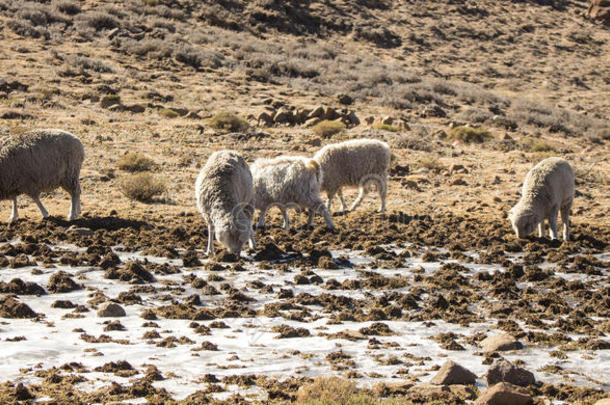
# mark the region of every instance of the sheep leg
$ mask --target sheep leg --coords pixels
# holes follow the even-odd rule
[[[570,206],[565,206],[561,207],[560,213],[561,213],[562,224],[562,228],[563,240],[568,241],[570,237],[569,229],[570,223],[569,216],[570,210]]]
[[[538,225],[538,234],[539,238],[543,238],[546,232],[546,224],[544,218]]]
[[[208,224],[208,243],[207,248],[206,255],[211,256],[213,256],[214,252],[214,246],[213,242],[214,238],[214,230],[213,226],[209,221]]]
[[[35,195],[37,196],[31,196],[34,201],[38,207],[42,214],[43,218],[47,218],[49,215],[47,211],[40,200],[39,196]]]
[[[307,223],[307,227],[311,228],[313,223],[314,213],[315,212],[311,209],[310,209]]]
[[[11,215],[8,219],[8,223],[11,223],[16,222],[19,216],[18,212],[17,197],[14,198],[13,198],[11,203],[12,205],[12,210]]]
[[[75,191],[71,193],[71,204],[68,216],[69,220],[72,221],[76,219],[81,212],[80,197],[80,187],[79,185]]]
[[[262,209],[259,215],[259,219],[257,224],[257,228],[264,228],[265,226],[265,219],[266,209]]]
[[[358,207],[362,201],[366,193],[365,189],[366,183],[362,184],[361,184],[359,188],[359,193],[356,199],[353,203],[351,207],[350,206],[350,211],[351,211]]]
[[[283,225],[283,229],[285,229],[286,230],[290,228],[290,220],[287,211],[284,207],[279,208],[281,209],[283,217],[284,222]]]
[[[331,208],[332,206],[332,201],[335,195],[335,194],[334,190],[333,192],[328,191],[330,192],[327,192],[328,201],[327,206],[327,210],[328,212],[332,212]]]
[[[347,205],[345,201],[344,197],[342,193],[342,189],[339,189],[338,191],[338,195],[339,195],[342,207],[342,211],[347,211]]]
[[[557,224],[557,214],[559,213],[555,209],[549,218],[550,231],[550,235],[551,239],[558,239]]]
[[[384,179],[379,181],[379,191],[381,202],[380,213],[384,213],[386,209],[386,205],[387,189],[388,188],[387,181]]]

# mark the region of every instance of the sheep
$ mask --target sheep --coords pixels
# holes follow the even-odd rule
[[[71,195],[71,204],[68,216],[70,221],[75,220],[81,212],[80,196],[81,192],[79,177],[81,168],[84,158],[84,148],[80,140],[75,136],[65,131],[57,129],[39,129],[4,138],[0,150],[0,200],[12,200],[12,213],[8,220],[10,224],[19,218],[17,203],[17,197],[22,194],[26,194],[34,200],[45,219],[50,216],[40,200],[40,194],[61,187]]]
[[[282,156],[271,159],[259,159],[251,166],[255,192],[255,208],[261,211],[258,224],[260,228],[264,227],[265,216],[266,212],[271,206],[276,205],[281,209],[284,219],[284,229],[288,229],[290,224],[286,209],[292,206],[305,208],[309,209],[308,227],[312,225],[314,212],[322,214],[329,229],[334,229],[334,224],[320,197],[320,187],[323,175],[320,165],[314,160],[309,158],[296,156]]]
[[[341,143],[328,145],[320,149],[313,157],[320,165],[324,174],[321,186],[321,190],[326,192],[328,199],[327,210],[331,212],[332,201],[336,192],[339,195],[344,212],[347,208],[342,192],[342,186],[359,187],[359,193],[349,210],[354,210],[362,201],[366,193],[366,186],[370,183],[376,183],[381,200],[380,212],[385,212],[388,181],[388,174],[391,157],[391,153],[387,144],[381,141],[370,139],[348,140]]]
[[[571,166],[566,160],[556,157],[551,157],[541,161],[526,174],[522,189],[522,196],[520,200],[509,212],[509,219],[518,238],[524,238],[534,231],[537,224],[539,237],[543,237],[545,230],[545,219],[548,219],[550,226],[550,235],[552,239],[557,239],[557,213],[561,212],[563,227],[563,240],[569,240],[569,216],[574,196],[574,174]]]
[[[253,203],[254,195],[252,175],[248,165],[244,159],[239,153],[229,150],[222,150],[213,153],[209,158],[197,177],[195,188],[196,205],[208,224],[208,235],[207,256],[214,256],[214,237],[230,252],[239,256],[243,244],[248,240],[251,248],[256,250],[256,244],[252,227],[252,221],[254,212]]]

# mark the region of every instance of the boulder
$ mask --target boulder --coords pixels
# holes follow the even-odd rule
[[[101,307],[98,311],[98,317],[122,317],[126,316],[125,310],[118,304],[111,302],[107,302],[101,306]]]
[[[610,0],[591,0],[589,7],[586,13],[587,17],[595,21],[598,21],[605,25],[610,26]]]
[[[512,384],[504,382],[501,382],[489,388],[481,394],[474,404],[477,405],[526,405],[533,404],[533,399],[521,388]]]
[[[460,384],[464,385],[473,384],[476,382],[476,375],[471,372],[460,365],[451,360],[447,360],[442,366],[434,377],[429,382],[433,384],[445,385]]]
[[[257,119],[258,123],[263,125],[265,126],[269,126],[273,125],[273,118],[269,113],[265,112],[261,112],[258,116]]]
[[[500,333],[500,334],[489,336],[480,342],[481,347],[485,353],[489,353],[499,351],[518,350],[523,348],[523,345],[512,336],[508,334],[504,333]]]
[[[313,117],[306,120],[304,124],[305,127],[311,127],[321,122],[321,119],[317,117]]]
[[[380,122],[384,125],[392,125],[394,121],[394,118],[390,116],[386,116],[382,117]]]
[[[347,125],[351,127],[352,126],[356,126],[360,125],[360,120],[357,116],[354,111],[348,111],[348,113],[344,115],[344,121],[345,119]]]
[[[495,359],[490,367],[486,375],[487,382],[489,386],[501,382],[509,382],[509,383],[521,386],[526,386],[534,384],[536,380],[535,379],[534,374],[527,370],[520,368],[503,358]]]
[[[323,113],[323,118],[326,120],[335,120],[341,117],[340,116],[340,115],[334,108],[330,107],[325,107]]]
[[[294,122],[294,115],[291,111],[284,108],[280,108],[274,116],[272,120],[276,123],[283,124],[293,124]]]
[[[354,101],[352,97],[346,94],[338,94],[337,97],[338,102],[343,105],[351,105],[353,102]]]
[[[310,112],[307,117],[308,119],[315,118],[322,118],[324,114],[324,108],[323,106],[319,106],[315,108]]]

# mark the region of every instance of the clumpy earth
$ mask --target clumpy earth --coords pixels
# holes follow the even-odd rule
[[[398,398],[415,403],[466,403],[481,396],[487,385],[485,373],[501,357],[534,374],[537,383],[524,388],[536,403],[592,404],[609,391],[610,297],[609,277],[610,207],[610,80],[609,29],[586,18],[587,1],[493,1],[411,2],[367,1],[251,2],[131,1],[109,4],[94,0],[45,2],[0,1],[0,137],[6,138],[33,128],[56,127],[75,133],[84,143],[87,155],[81,172],[83,216],[71,224],[64,220],[69,199],[60,189],[42,196],[52,217],[44,221],[28,197],[19,197],[20,222],[0,225],[0,402],[97,403],[147,400],[152,403],[238,403],[246,401],[288,402],[298,400],[318,376],[339,376],[375,398]],[[387,141],[393,151],[387,213],[379,214],[373,191],[356,212],[333,214],[337,232],[326,230],[320,217],[308,230],[305,213],[291,212],[293,229],[281,230],[281,216],[271,209],[267,230],[256,230],[258,249],[238,258],[221,251],[215,258],[205,258],[206,226],[192,198],[195,178],[210,152],[223,148],[239,150],[248,161],[283,154],[312,155],[325,144],[366,136]],[[529,169],[549,155],[565,157],[575,168],[577,194],[572,210],[572,240],[516,239],[505,216],[519,198],[521,182]],[[146,202],[131,200],[120,187],[133,171],[149,171],[166,189]],[[477,376],[476,385],[458,387],[426,385],[449,358]],[[235,113],[241,120],[218,125],[220,112]],[[315,129],[321,120],[335,121],[336,133]],[[4,202],[2,218],[9,216],[9,203]],[[142,156],[127,160],[128,151]]]

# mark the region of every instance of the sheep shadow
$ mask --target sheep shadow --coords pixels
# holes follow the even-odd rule
[[[109,231],[114,231],[127,228],[138,230],[143,227],[148,228],[153,228],[149,223],[144,221],[124,218],[114,216],[94,217],[83,217],[70,221],[69,221],[64,218],[50,216],[45,220],[53,224],[64,227],[76,226],[77,227],[89,228],[93,231],[101,229]]]

